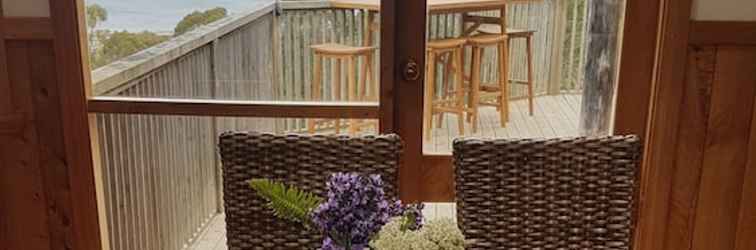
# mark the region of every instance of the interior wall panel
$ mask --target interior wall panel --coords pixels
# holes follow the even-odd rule
[[[43,113],[39,109],[53,90],[47,87],[56,83],[44,76],[48,69],[40,70],[32,65],[51,66],[42,61],[46,58],[38,58],[43,53],[52,53],[51,42],[10,41],[5,44],[8,57],[13,59],[12,63],[8,63],[9,83],[12,95],[10,113],[5,113],[19,120],[20,125],[15,133],[7,133],[3,135],[3,142],[0,147],[0,160],[3,164],[0,175],[0,199],[14,201],[4,203],[3,214],[6,218],[3,231],[8,235],[3,249],[59,249],[67,245],[62,241],[58,240],[57,244],[52,244],[51,223],[50,213],[59,213],[60,206],[50,199],[48,190],[61,187],[51,187],[44,179],[52,164],[61,162],[52,157],[61,145],[55,141],[60,142],[62,134],[51,127],[41,132],[38,121],[42,119],[51,122],[49,126],[56,124],[48,119],[59,119],[59,105],[47,104],[48,109],[54,108]]]
[[[717,50],[714,83],[713,81],[708,123],[699,195],[697,200],[696,219],[694,230],[693,249],[707,250],[712,249],[734,249],[736,227],[738,223],[740,199],[742,195],[743,177],[747,156],[753,104],[756,85],[756,49],[744,47],[731,47],[719,46]]]
[[[698,250],[721,249],[750,250],[756,249],[756,205],[756,130],[756,108],[756,46],[691,45],[688,51],[688,60],[678,137],[676,162],[670,198],[669,225],[665,237],[665,250]]]

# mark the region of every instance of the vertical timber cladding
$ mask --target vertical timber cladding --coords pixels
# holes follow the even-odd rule
[[[71,226],[71,194],[63,133],[60,123],[62,116],[59,102],[60,92],[57,85],[55,61],[52,41],[6,41],[4,49],[6,53],[3,59],[14,62],[8,64],[8,81],[4,82],[10,89],[9,105],[4,106],[0,118],[3,142],[0,146],[0,159],[3,163],[0,173],[0,198],[9,202],[3,202],[2,213],[8,219],[3,221],[3,236],[8,237],[3,243],[11,249],[53,249],[70,247],[73,230]],[[9,123],[13,127],[6,127]]]
[[[709,45],[690,45],[678,137],[676,161],[671,190],[668,228],[665,238],[664,249],[702,249],[733,249],[737,250],[756,249],[756,202],[756,139],[756,70],[756,46],[726,46],[711,44]]]
[[[82,74],[78,42],[76,1],[50,1],[54,22],[49,17],[22,17],[6,18],[0,15],[0,110],[0,198],[4,201],[0,206],[0,241],[3,249],[100,249],[96,209],[89,146],[89,137],[84,134],[87,130]]]
[[[742,47],[716,46],[713,66],[714,76],[711,85],[710,99],[706,101],[708,109],[703,155],[693,220],[692,249],[754,249],[746,247],[756,245],[755,239],[746,232],[754,232],[754,213],[752,204],[754,191],[743,187],[753,187],[753,167],[755,155],[749,154],[756,145],[756,138],[751,137],[754,129],[753,119],[756,88],[756,46]],[[746,172],[752,176],[745,178]]]

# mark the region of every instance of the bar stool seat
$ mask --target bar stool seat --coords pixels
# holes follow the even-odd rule
[[[334,59],[331,87],[331,101],[346,101],[350,102],[373,101],[378,101],[378,88],[373,76],[373,54],[377,48],[370,46],[355,46],[333,43],[325,43],[310,46],[313,53],[313,74],[311,94],[314,101],[319,101],[323,100],[324,91],[322,82],[323,78],[322,69],[324,59]],[[335,122],[335,130],[337,134],[340,133],[341,125],[340,119],[327,120],[309,119],[307,125],[308,133],[314,133],[318,124],[331,121]],[[369,126],[376,126],[377,122],[367,122],[353,119],[349,119],[348,131],[350,135],[356,134],[362,127]],[[342,63],[346,63],[346,71],[347,75],[346,90],[343,89],[341,82]],[[363,59],[360,69],[355,69],[359,58]],[[359,70],[361,79],[356,73]]]
[[[506,40],[507,40],[507,36],[504,36],[496,34],[482,34],[480,35],[473,36],[466,39],[468,40],[468,44],[481,46],[492,45],[500,43]]]
[[[359,55],[367,53],[372,53],[375,51],[375,47],[353,46],[346,45],[342,44],[332,43],[327,43],[323,44],[319,44],[310,46],[314,51],[316,53],[333,56],[343,55],[346,56]]]
[[[425,93],[423,125],[426,140],[430,139],[433,119],[433,115],[438,115],[437,126],[440,127],[443,121],[444,114],[449,113],[458,115],[458,128],[460,135],[464,135],[465,125],[465,113],[476,111],[466,106],[464,99],[466,92],[464,85],[464,63],[463,58],[464,48],[467,43],[467,39],[461,38],[454,38],[452,39],[446,39],[430,41],[426,44],[427,61],[426,68],[427,68]],[[442,75],[443,79],[440,85],[436,85],[436,68],[438,63],[443,63],[445,64],[445,70]],[[437,95],[439,91],[441,95],[439,99]],[[442,57],[447,59],[443,62]],[[452,74],[454,78],[452,81]]]
[[[510,82],[516,84],[526,85],[528,89],[529,113],[532,116],[534,112],[534,74],[532,43],[532,38],[536,31],[534,30],[506,28],[506,34],[511,43],[511,39],[526,39],[526,44],[527,76],[527,80],[523,80],[511,79]],[[480,34],[489,35],[501,34],[501,28],[499,25],[483,24],[477,30]]]
[[[440,50],[451,50],[456,49],[466,44],[467,43],[467,39],[461,38],[456,38],[452,39],[446,39],[430,41],[426,44],[427,49]]]

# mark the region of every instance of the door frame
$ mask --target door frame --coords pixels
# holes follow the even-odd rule
[[[662,249],[663,236],[666,208],[665,192],[657,193],[655,191],[668,189],[664,169],[670,163],[676,139],[666,133],[674,130],[677,120],[674,114],[679,111],[678,87],[682,84],[682,71],[680,67],[685,55],[680,44],[687,40],[687,23],[690,17],[690,0],[628,0],[619,79],[615,132],[644,135],[646,144],[643,169],[641,210],[636,240],[636,249]],[[108,249],[102,240],[104,235],[97,213],[91,213],[100,209],[96,189],[99,168],[91,160],[96,157],[90,144],[95,139],[90,131],[91,120],[87,108],[87,101],[90,91],[87,85],[86,62],[80,55],[84,47],[81,43],[82,16],[78,15],[83,9],[82,0],[49,0],[56,60],[59,66],[56,78],[61,87],[61,107],[67,147],[66,154],[73,168],[62,178],[71,183],[71,210],[64,215],[70,219],[72,235],[62,232],[58,236],[68,238],[75,249]],[[422,101],[422,85],[415,81],[404,81],[399,72],[400,64],[410,58],[414,58],[420,66],[424,64],[424,45],[417,43],[410,45],[400,42],[411,37],[424,41],[425,32],[402,25],[407,21],[425,20],[425,3],[420,0],[382,0],[382,49],[387,51],[381,55],[381,62],[394,62],[381,65],[382,84],[380,113],[382,132],[395,132],[404,135],[407,150],[400,173],[402,177],[403,196],[409,200],[453,200],[451,183],[436,180],[440,178],[451,180],[451,158],[447,156],[422,156],[422,126],[411,127],[400,121],[410,115],[405,105],[421,107]],[[411,13],[421,13],[422,17],[412,17]]]

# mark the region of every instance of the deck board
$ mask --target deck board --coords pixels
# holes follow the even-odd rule
[[[478,133],[472,133],[472,125],[466,122],[464,136],[471,137],[496,138],[534,138],[567,137],[579,135],[578,126],[581,95],[573,94],[558,95],[537,97],[534,102],[535,110],[533,117],[529,115],[527,99],[519,100],[510,102],[510,120],[506,127],[500,127],[498,111],[493,107],[482,107],[480,111],[479,128]],[[457,115],[446,115],[441,129],[437,128],[435,119],[431,140],[425,142],[424,149],[426,153],[443,154],[451,153],[451,145],[454,139],[460,136],[457,129]]]

